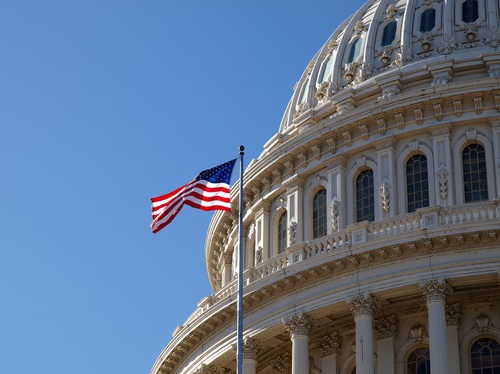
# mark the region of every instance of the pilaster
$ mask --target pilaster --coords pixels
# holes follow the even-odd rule
[[[319,343],[319,347],[321,351],[322,370],[322,374],[340,374],[340,361],[341,345],[342,339],[337,331],[333,333],[325,336],[321,339]]]
[[[304,179],[298,176],[295,176],[286,182],[287,194],[288,218],[288,234],[289,246],[303,241],[303,229],[304,223],[302,222],[303,216],[303,191]]]
[[[395,176],[396,161],[395,156],[395,151],[394,147],[397,143],[397,139],[394,135],[374,142],[377,155],[377,165],[376,188],[378,188],[379,204],[376,204],[375,213],[376,220],[396,215],[397,190],[396,186],[397,182]]]
[[[330,214],[330,219],[331,225],[328,225],[328,234],[344,229],[346,225],[346,210],[342,208],[342,204],[346,199],[345,192],[346,170],[345,165],[347,158],[342,154],[334,157],[329,165],[328,180],[329,188],[327,191],[327,201],[329,202]]]
[[[395,374],[395,351],[394,340],[397,333],[398,322],[396,316],[388,316],[390,317],[379,319],[374,321],[374,328],[377,341],[378,369],[378,373],[391,374]]]
[[[452,193],[454,190],[452,157],[450,140],[451,136],[452,124],[447,124],[432,126],[430,129],[431,135],[433,142],[434,164],[434,170],[436,174],[435,185],[432,190],[436,191],[435,201],[437,205],[444,206],[451,206],[454,202],[454,197]]]

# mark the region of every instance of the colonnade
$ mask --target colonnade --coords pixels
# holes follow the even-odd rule
[[[394,338],[397,331],[397,322],[394,316],[379,319],[374,323],[374,315],[378,308],[379,303],[375,296],[369,293],[357,295],[347,300],[355,322],[356,374],[374,374],[376,364],[379,371],[388,374],[396,373],[395,365]],[[450,289],[447,282],[443,279],[431,279],[418,285],[423,294],[427,307],[428,315],[430,362],[433,374],[450,374],[450,366],[449,357],[454,355],[449,353],[447,330],[446,300]],[[316,324],[312,316],[303,312],[284,319],[282,323],[290,335],[292,346],[291,356],[287,354],[274,362],[273,371],[279,374],[307,374],[311,373],[309,354],[309,337]],[[321,374],[340,374],[340,356],[342,339],[337,332],[324,336],[318,344],[322,354]],[[244,342],[243,355],[243,374],[257,374],[258,353],[261,349],[260,341],[247,336]],[[376,336],[378,356],[377,363],[375,355],[374,338]]]

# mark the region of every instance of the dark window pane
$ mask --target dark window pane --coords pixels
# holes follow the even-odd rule
[[[435,9],[431,8],[424,11],[421,16],[420,32],[426,32],[430,31],[434,28],[435,24],[435,13],[436,13]]]
[[[327,222],[326,218],[327,214],[326,205],[326,190],[322,189],[314,196],[313,201],[313,238],[317,238],[323,236],[327,234]]]
[[[374,189],[373,170],[366,170],[361,172],[356,179],[356,222],[361,222],[366,220],[370,221],[374,221]]]

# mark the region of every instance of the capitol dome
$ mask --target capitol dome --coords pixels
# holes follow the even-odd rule
[[[500,373],[500,3],[496,0],[371,0],[337,28],[311,61],[297,83],[276,134],[265,144],[263,153],[247,167],[244,176],[244,341],[244,374],[354,374],[433,374]],[[202,300],[192,315],[179,327],[153,367],[151,374],[236,373],[236,316],[239,186],[232,186],[233,212],[217,211],[207,231],[205,258],[213,295]]]

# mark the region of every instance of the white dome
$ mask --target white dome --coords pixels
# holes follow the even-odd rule
[[[286,138],[305,123],[312,125],[323,119],[326,115],[332,116],[343,115],[348,111],[364,106],[372,106],[381,100],[421,89],[429,85],[440,85],[454,82],[467,71],[473,72],[472,64],[479,69],[488,69],[492,65],[500,40],[498,13],[498,3],[493,1],[477,1],[477,8],[472,16],[464,12],[463,2],[447,1],[404,0],[400,1],[369,1],[338,28],[311,61],[297,84],[280,126],[279,133]]]
[[[375,1],[369,1],[339,27],[314,57],[297,84],[277,134],[268,141],[261,156],[250,164],[244,174],[244,247],[245,363],[244,374],[299,373],[421,373],[414,366],[420,363],[435,374],[466,373],[500,369],[500,272],[500,57],[499,2],[495,0],[425,0]],[[239,186],[232,186],[233,212],[216,212],[208,230],[205,251],[207,270],[214,294],[201,301],[192,316],[178,330],[153,367],[152,374],[203,373],[235,373],[236,312]],[[489,358],[498,362],[487,367],[474,357],[486,345]]]

